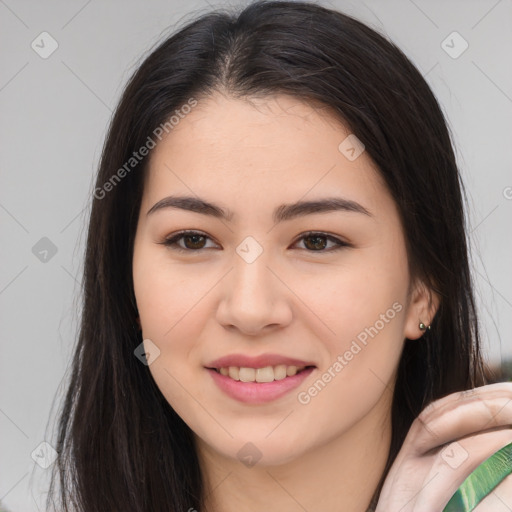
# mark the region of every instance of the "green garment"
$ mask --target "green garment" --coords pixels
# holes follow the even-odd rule
[[[442,512],[469,512],[473,511],[481,500],[486,496],[507,476],[512,473],[512,442],[495,453],[479,465],[465,480],[452,497]]]

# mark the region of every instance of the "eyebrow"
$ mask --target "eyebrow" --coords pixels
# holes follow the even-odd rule
[[[352,200],[340,197],[329,197],[321,199],[308,201],[300,201],[289,204],[283,204],[277,207],[273,213],[273,220],[275,224],[286,221],[299,217],[314,214],[339,211],[360,213],[373,218],[372,213],[360,204]],[[160,200],[150,208],[146,215],[149,215],[157,211],[169,208],[181,209],[198,213],[229,221],[233,219],[234,213],[227,209],[198,197],[188,196],[169,196]]]

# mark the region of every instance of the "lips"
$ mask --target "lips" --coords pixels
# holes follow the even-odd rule
[[[312,362],[274,354],[265,354],[255,357],[234,354],[217,359],[205,366],[211,375],[213,380],[222,391],[236,400],[254,404],[267,402],[281,397],[299,385],[316,367]]]
[[[253,357],[241,354],[233,354],[222,357],[211,362],[204,367],[218,370],[223,367],[254,368],[264,368],[270,366],[284,365],[300,367],[315,366],[313,362],[302,360],[295,358],[274,354],[263,354],[259,356]]]

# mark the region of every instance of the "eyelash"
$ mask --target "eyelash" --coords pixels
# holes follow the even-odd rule
[[[177,242],[187,236],[191,236],[198,235],[210,240],[212,239],[200,231],[184,230],[166,239],[159,243],[175,251],[184,253],[185,252],[190,252],[197,253],[208,249],[209,248],[193,249],[188,249],[178,246]],[[295,244],[303,239],[316,236],[322,237],[336,244],[334,248],[322,250],[313,250],[303,249],[308,252],[313,253],[325,253],[339,250],[345,247],[351,247],[351,245],[331,235],[321,232],[311,231],[303,234],[293,243]]]

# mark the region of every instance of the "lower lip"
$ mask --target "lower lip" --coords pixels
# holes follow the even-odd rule
[[[217,386],[227,395],[241,402],[255,404],[259,404],[269,402],[277,399],[283,396],[299,386],[312,372],[316,368],[312,367],[306,369],[295,375],[283,379],[265,383],[237,381],[221,374],[212,369],[207,369]]]

